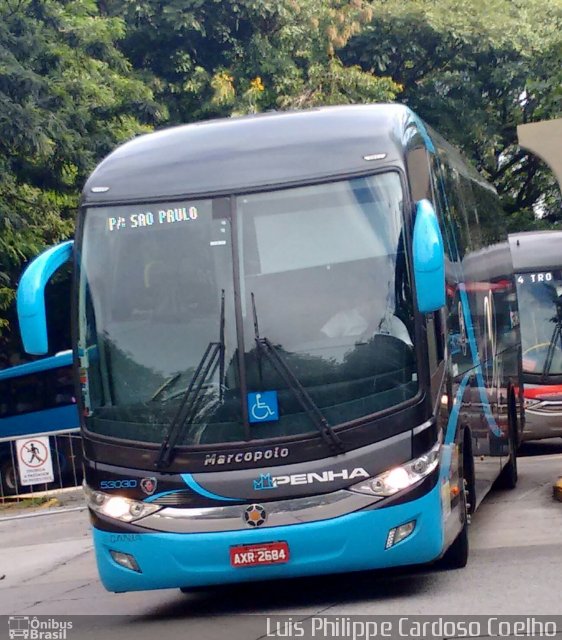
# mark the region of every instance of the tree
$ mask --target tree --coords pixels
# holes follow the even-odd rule
[[[127,36],[123,43],[123,50],[136,69],[149,70],[154,77],[152,81],[157,97],[169,106],[171,122],[178,123],[242,113],[339,103],[393,100],[401,88],[388,77],[380,77],[355,65],[344,65],[335,53],[372,17],[372,10],[365,0],[174,0],[164,3],[154,0],[105,0],[102,8],[110,15],[124,14],[127,25]]]
[[[470,4],[456,0],[387,0],[383,3],[376,2],[372,21],[359,35],[351,40],[341,56],[347,64],[360,64],[363,69],[389,75],[405,88],[400,97],[463,151],[498,189],[513,227],[534,222],[537,210],[554,220],[560,220],[560,192],[553,175],[536,157],[530,156],[517,145],[516,128],[518,124],[560,115],[560,73],[562,4],[558,1],[546,5],[538,0],[476,0]]]
[[[94,164],[118,143],[148,129],[164,115],[153,99],[150,89],[132,73],[130,65],[114,44],[124,36],[124,22],[117,18],[100,18],[95,2],[88,0],[4,0],[0,5],[0,327],[5,339],[9,332],[8,311],[14,299],[16,283],[23,264],[45,247],[71,235],[81,186]]]

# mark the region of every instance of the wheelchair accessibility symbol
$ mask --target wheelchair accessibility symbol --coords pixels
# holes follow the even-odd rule
[[[248,393],[248,404],[249,422],[252,423],[275,421],[279,419],[277,396],[277,391],[267,391],[263,392],[256,392]]]

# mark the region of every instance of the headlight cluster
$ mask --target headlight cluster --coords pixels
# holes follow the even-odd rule
[[[437,466],[439,462],[439,456],[441,444],[437,443],[433,448],[420,457],[402,465],[391,469],[381,474],[352,486],[348,488],[355,492],[383,497],[389,497],[415,484],[430,474]]]
[[[93,490],[84,483],[84,490],[87,504],[92,510],[105,516],[125,522],[132,522],[155,512],[161,509],[161,506],[135,500],[121,496],[108,494],[101,491]]]

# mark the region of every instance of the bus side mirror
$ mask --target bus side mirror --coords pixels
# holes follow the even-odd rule
[[[433,206],[428,200],[424,199],[416,202],[416,214],[413,237],[413,259],[415,279],[417,302],[419,311],[423,313],[429,313],[439,310],[446,303],[445,290],[445,272],[444,245],[438,219]]]
[[[49,248],[32,261],[25,270],[19,282],[17,293],[17,312],[23,345],[26,352],[35,355],[45,355],[48,351],[47,322],[46,318],[44,293],[46,284],[52,275],[65,263],[71,258],[73,241],[67,241],[56,246]]]

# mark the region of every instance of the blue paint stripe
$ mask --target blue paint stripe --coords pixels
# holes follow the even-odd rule
[[[457,391],[452,409],[447,423],[443,445],[441,452],[440,470],[439,472],[441,483],[450,477],[450,469],[457,430],[460,411],[462,405],[462,401],[466,387],[470,379],[469,373],[464,376]]]
[[[493,434],[501,438],[502,433],[493,415],[489,401],[486,392],[486,387],[482,372],[482,366],[477,347],[469,304],[468,298],[464,284],[459,284],[459,289],[463,310],[465,317],[465,324],[473,361],[475,365],[475,372],[478,388],[483,410]]]
[[[14,366],[0,371],[0,380],[6,380],[21,376],[33,374],[65,366],[72,366],[73,356],[71,351],[62,352],[54,356],[43,358],[39,360]]]
[[[423,139],[427,149],[429,153],[433,154],[437,153],[433,142],[429,134],[425,125],[421,119],[414,112],[410,110],[410,113],[419,130],[419,132]]]
[[[444,444],[450,445],[455,441],[455,437],[460,411],[462,404],[462,399],[467,385],[470,378],[470,374],[466,374],[461,382],[455,398],[452,410],[450,414],[446,429]]]
[[[239,502],[243,500],[238,498],[226,497],[215,494],[209,491],[203,487],[195,480],[191,474],[187,473],[185,474],[181,474],[182,479],[183,479],[187,486],[197,493],[205,497],[216,500],[227,501],[232,501]]]

